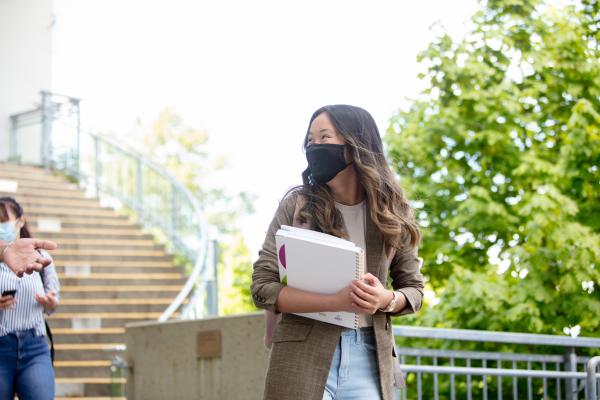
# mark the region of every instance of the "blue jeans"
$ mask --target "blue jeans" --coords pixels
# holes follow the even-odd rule
[[[13,400],[16,392],[20,400],[53,400],[55,391],[54,372],[51,362],[49,347],[45,336],[35,336],[34,330],[27,330],[11,333],[5,336],[0,336],[0,400]]]
[[[377,361],[376,344],[373,329],[369,327],[358,329],[344,329],[334,353],[324,393],[323,400],[362,400],[366,399],[373,400],[381,399],[381,395],[378,365]]]

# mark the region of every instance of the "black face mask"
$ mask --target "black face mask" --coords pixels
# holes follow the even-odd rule
[[[306,156],[308,163],[308,167],[304,174],[311,186],[317,183],[325,184],[334,178],[340,172],[346,168],[351,163],[346,163],[344,156],[344,151],[345,145],[331,144],[312,144],[306,148]]]

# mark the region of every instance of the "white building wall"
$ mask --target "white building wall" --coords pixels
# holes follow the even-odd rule
[[[52,81],[52,52],[53,0],[0,0],[0,160],[4,160],[8,157],[10,124],[9,115],[33,109],[40,103],[40,90],[50,90]]]

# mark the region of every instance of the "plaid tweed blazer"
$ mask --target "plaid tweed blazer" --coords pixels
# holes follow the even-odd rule
[[[325,386],[334,352],[341,335],[342,327],[287,313],[281,313],[281,317],[274,329],[264,392],[264,400],[322,400]],[[382,400],[392,400],[394,380],[401,380],[401,372],[393,367],[397,361],[393,343],[393,335],[391,327],[391,316],[413,313],[420,309],[423,295],[423,278],[419,271],[419,262],[417,256],[417,249],[406,246],[403,251],[394,252],[388,257],[385,252],[383,236],[367,215],[366,230],[366,252],[367,270],[379,279],[386,286],[388,274],[392,277],[392,289],[401,291],[407,298],[407,308],[395,314],[379,312],[373,315],[373,326],[376,342]],[[292,225],[307,228],[308,224],[299,224],[296,215],[303,200],[298,195],[288,197],[281,202],[270,225],[258,259],[254,264],[251,289],[253,300],[256,306],[280,315],[275,306],[279,293],[284,286],[279,282],[278,265],[276,251],[275,234],[281,225]]]

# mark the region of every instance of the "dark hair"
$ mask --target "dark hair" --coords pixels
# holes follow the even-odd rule
[[[400,250],[406,245],[417,246],[420,240],[420,233],[414,217],[414,211],[404,196],[403,191],[397,182],[385,158],[382,141],[376,124],[372,116],[364,109],[349,105],[328,105],[313,112],[303,144],[305,151],[308,144],[308,132],[314,119],[324,112],[328,115],[335,129],[344,139],[350,155],[360,183],[366,193],[369,217],[384,236],[386,251],[390,251],[394,248]],[[297,193],[308,199],[299,214],[300,222],[306,222],[310,217],[314,229],[340,237],[344,236],[343,229],[343,218],[335,206],[333,195],[326,184],[317,184],[310,185],[305,174],[303,174],[303,185],[291,190],[288,194]]]
[[[21,206],[14,198],[10,197],[0,197],[0,218],[1,222],[5,222],[9,220],[9,214],[8,210],[10,209],[13,214],[18,218],[22,217],[24,213]],[[27,222],[26,220],[24,224],[20,231],[20,238],[30,238],[32,237],[28,228]]]

